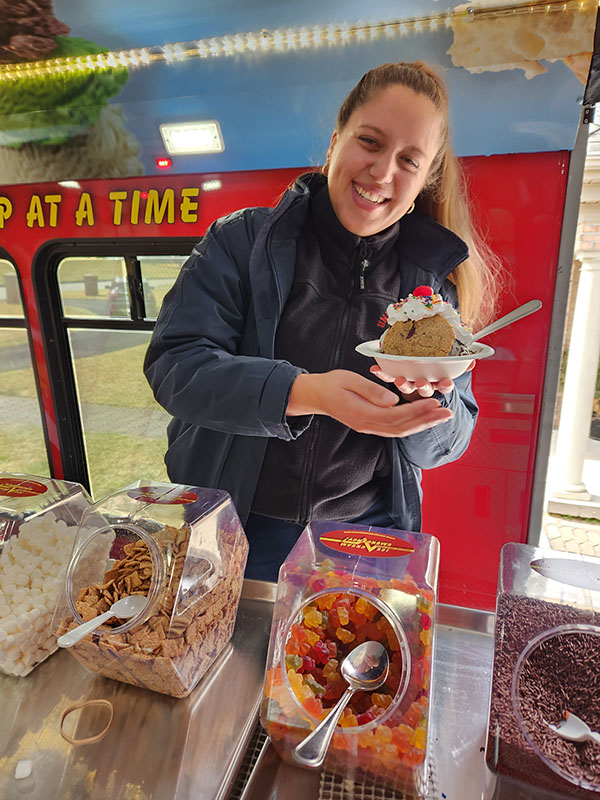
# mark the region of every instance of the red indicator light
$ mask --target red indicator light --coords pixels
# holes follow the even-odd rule
[[[163,169],[167,169],[171,167],[172,163],[171,159],[165,157],[161,157],[156,159],[156,164],[158,168]]]

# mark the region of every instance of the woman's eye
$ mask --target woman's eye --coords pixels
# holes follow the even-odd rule
[[[366,145],[374,147],[377,146],[377,142],[373,138],[366,136],[360,136],[359,139],[362,143],[366,144]]]
[[[413,159],[412,158],[407,156],[403,156],[402,159],[403,163],[410,169],[412,170],[416,170],[419,168],[419,164]]]

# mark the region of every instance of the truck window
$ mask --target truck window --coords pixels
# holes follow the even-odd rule
[[[152,256],[127,254],[122,256],[96,257],[66,257],[59,261],[57,271],[59,293],[73,371],[77,404],[81,423],[91,495],[97,499],[138,479],[168,480],[163,460],[166,444],[166,429],[170,417],[155,401],[143,374],[143,361],[151,334],[151,320],[156,319],[162,299],[174,281],[187,256]]]
[[[139,256],[146,309],[146,318],[155,319],[164,297],[173,284],[188,256]]]
[[[93,317],[116,316],[129,318],[130,304],[127,284],[126,261],[120,257],[70,257],[61,261],[58,270],[58,277],[63,313],[65,317]]]
[[[45,475],[49,475],[49,464],[46,449],[35,377],[31,355],[30,343],[18,276],[14,263],[0,257],[0,471]]]

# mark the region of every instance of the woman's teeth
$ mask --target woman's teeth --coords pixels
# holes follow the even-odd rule
[[[353,184],[354,189],[362,198],[366,199],[371,202],[376,204],[380,204],[386,202],[388,198],[383,197],[372,193],[357,184]]]

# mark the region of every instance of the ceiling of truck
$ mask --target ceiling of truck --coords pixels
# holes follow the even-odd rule
[[[451,96],[451,124],[455,149],[459,156],[572,149],[574,143],[593,45],[596,10],[594,2],[526,3],[496,8],[493,1],[459,7],[442,6],[440,0],[374,0],[367,4],[353,0],[278,0],[179,0],[173,5],[160,0],[105,0],[101,3],[83,3],[79,0],[54,0],[50,13],[41,0],[40,24],[26,29],[14,18],[13,33],[32,37],[20,51],[0,31],[0,43],[9,55],[0,69],[0,184],[52,177],[50,147],[60,148],[102,124],[98,137],[104,147],[111,136],[117,142],[113,174],[161,172],[156,160],[167,155],[159,125],[216,119],[220,125],[225,149],[219,153],[170,156],[174,172],[207,172],[321,165],[341,101],[366,69],[387,61],[422,59],[441,69]],[[106,87],[97,71],[89,78],[99,84],[81,100],[79,83],[73,88],[73,66],[61,72],[62,45],[81,47],[80,39],[88,40],[84,53],[105,49],[119,68],[119,80]],[[54,53],[45,50],[43,57],[57,72],[37,77],[32,69],[16,81],[14,70],[41,63],[35,49],[40,33],[63,43]],[[111,173],[109,153],[98,176]],[[27,157],[28,149],[36,151],[36,168]]]

